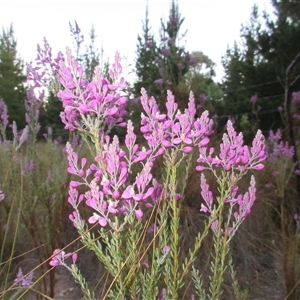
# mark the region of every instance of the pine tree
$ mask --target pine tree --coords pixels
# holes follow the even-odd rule
[[[162,110],[163,110],[166,98],[166,93],[167,89],[171,90],[177,98],[178,103],[182,100],[187,101],[189,92],[185,85],[184,75],[188,72],[190,64],[191,55],[185,51],[185,47],[180,45],[180,40],[186,35],[179,36],[181,27],[184,20],[179,13],[178,4],[173,0],[171,6],[169,17],[165,23],[162,19],[161,21],[160,40],[158,44],[151,33],[151,29],[149,25],[149,21],[148,4],[146,8],[146,17],[143,26],[143,35],[138,37],[136,68],[137,79],[134,85],[134,96],[139,98],[141,86],[147,90],[148,94],[155,97]]]
[[[136,100],[131,102],[129,109],[132,118],[138,123],[141,108],[138,103],[141,87],[144,87],[147,91],[149,96],[154,96],[160,107],[161,111],[164,111],[167,90],[171,90],[179,104],[179,109],[185,109],[191,91],[193,92],[199,107],[210,109],[217,106],[212,104],[214,100],[219,100],[222,96],[222,92],[219,86],[214,82],[213,78],[215,75],[214,69],[215,65],[205,54],[200,51],[196,51],[191,54],[186,51],[185,46],[182,42],[187,32],[181,33],[181,28],[184,21],[179,12],[178,1],[172,0],[170,7],[169,18],[165,21],[161,19],[161,26],[159,38],[159,42],[156,42],[149,26],[149,12],[147,3],[145,20],[143,23],[143,34],[138,36],[136,66],[135,70],[137,77],[133,91]],[[207,98],[205,105],[199,104]]]
[[[93,25],[89,33],[89,43],[84,45],[85,40],[85,36],[81,32],[81,30],[77,22],[75,21],[73,26],[69,21],[69,24],[71,35],[74,39],[74,47],[76,60],[79,61],[83,68],[85,77],[89,82],[93,78],[95,67],[99,65],[105,77],[108,75],[109,63],[108,59],[105,59],[104,51],[102,46],[100,53],[95,44],[97,36]],[[86,46],[84,50],[82,50],[82,46]]]
[[[223,64],[225,71],[225,75],[223,83],[223,87],[225,95],[224,102],[224,113],[228,115],[234,115],[237,121],[244,115],[251,116],[252,105],[249,101],[252,95],[257,95],[258,99],[258,105],[262,108],[259,112],[261,121],[259,125],[262,130],[276,129],[283,126],[278,109],[284,103],[285,91],[286,71],[288,67],[300,51],[299,43],[300,29],[299,23],[300,19],[299,11],[300,7],[300,1],[296,0],[292,2],[288,0],[276,1],[278,0],[272,0],[272,4],[274,9],[274,14],[271,16],[264,12],[261,18],[257,5],[253,8],[249,22],[241,28],[241,42],[239,47],[236,42],[233,47],[228,49],[223,59]],[[289,92],[291,93],[300,90],[300,80],[296,78],[300,73],[300,64],[298,63],[294,70],[294,80]]]
[[[161,19],[160,42],[157,50],[158,56],[156,63],[160,74],[160,78],[153,82],[160,87],[161,95],[158,101],[163,109],[166,96],[166,91],[171,90],[176,98],[180,109],[185,108],[189,97],[190,87],[186,85],[185,75],[187,74],[191,66],[194,61],[190,54],[185,50],[185,46],[181,45],[181,41],[186,35],[187,30],[181,35],[181,28],[184,21],[179,12],[178,1],[172,0],[169,16],[167,21],[165,22]]]
[[[136,54],[137,56],[135,67],[135,72],[138,80],[134,83],[133,92],[136,97],[139,97],[140,93],[142,87],[146,89],[149,95],[154,96],[154,97],[160,94],[160,90],[153,82],[160,77],[158,66],[155,63],[158,57],[156,41],[151,33],[151,28],[149,24],[149,18],[148,1],[146,7],[145,21],[143,24],[143,35],[138,35],[138,41]]]
[[[17,57],[17,44],[16,40],[14,36],[13,26],[11,25],[6,31],[3,27],[2,33],[0,36],[0,98],[2,98],[7,106],[10,119],[10,122],[15,121],[20,129],[26,125],[25,118],[25,111],[24,102],[26,95],[25,87],[24,84],[26,80],[26,76],[23,73],[23,63],[21,59]]]
[[[62,137],[63,141],[67,141],[69,137],[69,133],[68,131],[64,129],[65,125],[61,120],[60,115],[60,114],[63,110],[62,103],[60,99],[51,91],[50,92],[48,98],[47,96],[47,101],[42,109],[41,108],[39,122],[41,126],[41,128],[40,132],[44,134],[46,132],[50,126],[52,130],[52,136],[55,140],[58,136]]]
[[[86,46],[86,50],[84,54],[81,55],[81,60],[82,60],[85,72],[85,76],[88,81],[91,81],[94,75],[94,71],[97,65],[98,66],[99,66],[100,60],[100,54],[97,48],[95,48],[95,44],[96,34],[94,26],[92,26],[92,27],[89,34],[90,40],[90,42],[88,46]]]
[[[185,19],[180,16],[178,4],[173,0],[172,2],[168,21],[167,19],[166,25],[161,19],[161,30],[160,37],[161,41],[159,49],[161,61],[160,62],[160,72],[164,78],[165,78],[169,81],[164,84],[169,85],[177,87],[183,79],[184,75],[189,71],[191,57],[189,53],[185,51],[185,47],[180,45],[180,41],[186,36],[186,32],[180,36],[180,30],[183,23]]]

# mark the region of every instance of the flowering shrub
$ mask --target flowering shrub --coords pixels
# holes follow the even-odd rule
[[[79,233],[83,244],[93,251],[114,279],[103,298],[122,299],[129,295],[134,299],[177,299],[183,295],[186,275],[191,272],[197,295],[211,294],[211,299],[219,299],[225,267],[224,263],[229,251],[229,243],[238,228],[250,212],[255,200],[255,177],[251,176],[249,189],[244,194],[239,192],[238,182],[251,170],[261,170],[266,158],[264,136],[258,131],[250,147],[243,144],[243,135],[235,132],[231,120],[227,124],[227,133],[225,133],[217,156],[215,148],[209,147],[210,137],[213,133],[213,122],[206,110],[196,119],[196,108],[194,96],[190,94],[187,108],[182,112],[178,110],[178,106],[172,93],[167,91],[166,112],[162,114],[154,98],[148,96],[145,90],[141,90],[141,102],[144,111],[141,117],[141,131],[145,140],[144,146],[138,145],[132,122],[126,119],[126,107],[127,98],[122,94],[125,86],[119,54],[115,55],[115,61],[109,73],[109,79],[103,77],[100,69],[96,68],[92,81],[87,81],[83,76],[82,68],[72,55],[71,51],[67,49],[66,58],[59,61],[58,71],[61,88],[57,95],[62,100],[64,111],[60,114],[67,130],[79,132],[85,141],[93,157],[91,164],[84,156],[81,160],[69,142],[66,147],[69,165],[68,172],[75,177],[70,183],[68,201],[74,209],[69,218]],[[184,261],[180,261],[180,211],[189,172],[194,167],[193,159],[198,157],[196,169],[201,172],[200,181],[201,194],[204,201],[199,209],[199,218],[202,212],[209,215],[204,230],[197,235],[193,247]],[[211,227],[214,237],[214,253],[211,267],[210,286],[209,291],[204,291],[199,271],[194,266],[197,254]],[[89,300],[94,297],[76,265],[77,254],[73,253],[66,254],[63,250],[55,249],[50,262],[51,266],[63,265],[69,269]],[[115,126],[128,127],[124,145],[120,143],[117,136],[111,137],[110,132]],[[211,171],[218,184],[218,194],[213,194],[210,190],[204,172]],[[162,157],[164,162],[163,180],[154,177],[153,170],[158,157]],[[84,218],[81,213],[81,207],[83,203],[91,209],[89,218]],[[74,259],[70,267],[65,263],[65,259],[70,256]],[[90,233],[91,226],[98,228],[97,234]],[[146,239],[147,232],[153,232],[152,239]],[[184,173],[178,173],[179,166],[184,166]]]
[[[118,52],[106,79],[98,66],[91,81],[84,76],[83,69],[68,48],[65,57],[60,53],[53,61],[50,45],[44,40],[44,49],[38,48],[38,67],[28,66],[28,80],[32,82],[25,102],[27,127],[19,134],[13,122],[14,151],[18,151],[23,143],[29,142],[28,153],[22,162],[22,175],[28,186],[32,186],[33,176],[37,170],[35,150],[36,136],[40,128],[38,121],[39,110],[43,103],[44,93],[36,94],[34,88],[42,88],[46,83],[55,89],[59,88],[57,95],[62,101],[63,111],[60,115],[66,130],[79,133],[93,158],[81,157],[71,143],[66,144],[65,152],[67,157],[69,176],[56,183],[53,174],[49,173],[43,188],[33,189],[23,198],[38,199],[38,191],[50,192],[38,204],[50,211],[48,216],[44,216],[45,222],[37,222],[32,216],[37,202],[24,201],[27,209],[19,215],[29,229],[34,241],[38,239],[36,232],[49,230],[49,236],[53,235],[52,228],[55,215],[64,212],[63,203],[54,210],[51,203],[60,202],[56,192],[69,178],[68,201],[72,208],[69,219],[77,230],[84,246],[93,251],[106,268],[112,279],[105,292],[104,298],[117,299],[182,299],[187,291],[187,280],[191,277],[193,285],[190,297],[219,299],[222,292],[222,284],[227,260],[236,296],[240,295],[230,254],[230,243],[239,227],[250,213],[256,198],[256,178],[251,175],[248,189],[242,193],[239,185],[241,179],[251,172],[263,169],[266,157],[265,140],[259,129],[250,146],[244,144],[243,135],[235,131],[232,121],[228,121],[219,149],[209,146],[214,124],[207,111],[200,113],[194,95],[190,93],[186,109],[180,110],[171,91],[167,91],[165,108],[161,108],[154,98],[148,96],[145,89],[141,90],[140,102],[143,108],[140,130],[144,138],[144,144],[138,144],[132,121],[127,119],[125,90],[126,86],[122,73],[120,56]],[[203,218],[205,226],[195,237],[193,245],[182,260],[181,239],[182,234],[181,211],[190,172],[199,171],[199,185],[202,202],[198,210],[199,218]],[[76,264],[78,255],[76,251],[67,253],[57,247],[58,239],[50,243],[45,240],[55,250],[49,258],[50,286],[52,296],[54,292],[54,268],[60,266],[67,268],[81,288],[87,299],[95,299],[94,294]],[[213,249],[207,290],[196,264],[197,256],[204,240],[210,233],[213,237]],[[0,102],[0,125],[2,141],[6,141],[5,130],[8,124],[7,110],[4,103]],[[23,287],[33,285],[33,272],[24,276],[20,268],[14,284]],[[127,128],[124,143],[110,133],[117,127]],[[219,188],[212,192],[207,179],[209,172]],[[274,155],[286,149],[285,144],[275,144]],[[163,167],[157,177],[154,170],[162,160]],[[45,139],[51,144],[51,128]],[[83,212],[83,207],[89,208],[87,217]],[[4,193],[0,190],[0,201],[4,200]],[[294,149],[288,149],[289,156]],[[44,279],[45,291],[47,286]]]
[[[49,294],[52,298],[54,294],[54,280],[55,270],[45,262],[51,254],[61,243],[61,237],[66,203],[62,200],[66,197],[69,180],[67,173],[61,171],[66,169],[67,160],[58,141],[52,141],[51,130],[50,128],[46,137],[48,143],[41,143],[37,145],[37,136],[40,130],[39,117],[40,110],[45,101],[45,95],[42,88],[49,78],[44,78],[45,72],[38,73],[39,68],[30,68],[35,75],[34,84],[28,87],[26,98],[24,102],[26,114],[25,116],[27,124],[22,130],[18,129],[16,122],[9,123],[9,118],[7,108],[4,102],[0,99],[0,147],[1,155],[0,164],[2,172],[0,178],[0,200],[1,204],[0,209],[0,258],[1,264],[0,273],[1,290],[0,299],[15,299],[21,293],[25,293],[35,284],[32,271],[24,277],[20,268],[14,285],[8,288],[15,256],[23,256],[27,246],[27,241],[22,243],[22,238],[30,241],[35,250],[35,257],[39,262],[35,273],[44,274],[36,280],[42,283],[39,287],[39,292]],[[51,60],[51,56],[45,57],[51,53],[50,45],[44,44],[49,46],[43,56],[39,56],[48,64]],[[7,128],[12,130],[12,140],[7,139]],[[9,294],[18,287],[22,287],[14,295]],[[45,153],[41,148],[46,149]]]

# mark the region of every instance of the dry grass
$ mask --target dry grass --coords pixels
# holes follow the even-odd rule
[[[268,166],[265,171],[257,174],[257,200],[250,215],[240,228],[232,241],[231,246],[233,261],[237,271],[237,276],[242,289],[248,290],[248,299],[267,299],[271,300],[284,299],[285,295],[284,276],[282,266],[282,246],[280,226],[278,222],[278,200],[274,190],[265,188],[265,184],[270,181],[270,169]],[[199,212],[201,201],[199,182],[199,174],[194,170],[189,176],[181,213],[181,253],[183,259],[192,245],[195,237],[199,231],[203,231],[206,216]],[[78,264],[91,286],[95,287],[99,299],[104,289],[107,273],[103,266],[99,263],[92,253],[85,249],[79,252]],[[55,289],[56,295],[54,299],[60,300],[65,299],[82,299],[81,292],[66,270],[58,268]],[[208,282],[210,258],[212,251],[212,238],[210,234],[205,241],[197,257],[195,264],[201,271],[206,286]],[[67,245],[78,237],[76,230],[68,219],[69,207],[65,213],[64,231],[62,235],[62,247]],[[20,266],[27,271],[38,263],[33,252],[20,257],[13,262],[12,273],[16,274],[17,268]],[[19,238],[16,256],[33,248],[25,228],[21,228],[23,231]],[[230,276],[226,274],[224,282],[224,291],[222,300],[235,299],[232,289]],[[41,163],[41,170],[48,170],[47,159],[48,154],[46,145],[39,145],[38,150],[38,156]],[[193,291],[189,276],[186,281],[186,300]],[[157,163],[154,173],[161,177],[161,168],[164,164],[160,159]],[[212,176],[206,175],[212,191],[216,191],[216,184]],[[81,247],[81,243],[77,242],[68,248],[68,252]],[[241,190],[245,190],[250,180],[246,178],[242,183]],[[1,167],[5,169],[5,160],[1,159]],[[28,294],[24,299],[32,299],[32,294]],[[99,282],[99,278],[104,278],[104,282]],[[293,196],[292,188],[290,195]]]

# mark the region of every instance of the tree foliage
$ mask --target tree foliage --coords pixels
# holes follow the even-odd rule
[[[7,106],[11,122],[15,120],[19,128],[25,127],[25,114],[24,101],[26,96],[25,85],[26,78],[23,72],[23,63],[21,59],[17,57],[17,42],[14,36],[14,31],[12,25],[7,29],[2,28],[2,33],[0,36],[0,98],[2,98]]]
[[[211,115],[216,114],[220,105],[220,102],[223,96],[223,93],[220,86],[214,81],[215,71],[215,63],[206,55],[201,51],[195,51],[191,53],[193,60],[193,64],[191,64],[189,70],[185,76],[185,83],[188,89],[194,93],[197,102],[199,107],[209,110]]]
[[[133,90],[134,96],[138,99],[142,86],[146,89],[149,95],[154,96],[163,111],[166,97],[166,91],[171,89],[177,100],[180,108],[185,108],[191,90],[193,91],[196,99],[201,98],[203,100],[203,94],[210,93],[207,99],[220,98],[222,94],[221,89],[213,82],[214,70],[215,64],[204,54],[200,51],[196,51],[191,54],[185,50],[185,45],[181,43],[187,32],[180,33],[184,20],[181,16],[177,1],[171,1],[169,17],[165,22],[161,19],[160,37],[158,43],[152,34],[149,24],[149,18],[148,5],[146,8],[146,16],[143,25],[143,34],[138,36],[136,66],[135,64],[137,78]]]
[[[163,110],[167,90],[172,90],[178,100],[185,98],[184,101],[187,101],[186,94],[186,90],[182,91],[182,85],[184,82],[184,76],[189,70],[191,56],[180,43],[181,39],[185,36],[185,33],[180,36],[181,27],[184,21],[179,12],[178,4],[173,0],[171,6],[168,20],[165,22],[161,19],[161,26],[159,42],[155,41],[154,36],[150,33],[148,7],[146,9],[146,18],[143,27],[143,36],[138,36],[136,67],[137,80],[134,85],[134,93],[137,98],[140,94],[140,90],[142,86],[147,90],[149,95],[154,96]]]
[[[299,39],[300,35],[300,1],[296,0],[292,2],[288,0],[276,1],[278,0],[272,0],[274,12],[271,16],[265,12],[261,15],[257,6],[254,6],[252,12],[249,23],[241,27],[241,44],[235,43],[232,48],[228,48],[223,60],[223,64],[225,71],[225,76],[223,82],[223,89],[225,93],[223,109],[222,114],[234,116],[238,120],[245,114],[251,119],[253,107],[249,100],[253,95],[257,95],[258,99],[257,105],[261,106],[260,115],[260,127],[265,130],[273,129],[282,125],[278,111],[278,107],[283,105],[284,97],[285,74],[288,67],[296,56],[300,49]],[[296,80],[295,80],[290,92],[300,90],[300,80]],[[300,74],[300,64],[294,70],[293,78],[297,79]]]
[[[69,22],[69,26],[71,35],[74,39],[74,49],[76,54],[76,58],[83,66],[85,77],[87,80],[91,81],[94,74],[95,67],[99,65],[101,69],[105,76],[107,75],[109,66],[109,61],[105,58],[104,53],[103,46],[100,51],[96,46],[96,40],[97,36],[93,24],[89,33],[89,40],[87,44],[84,44],[85,40],[84,34],[82,33],[78,24],[75,20],[73,26],[71,22]]]
[[[154,96],[159,95],[160,92],[158,87],[153,82],[160,77],[158,68],[154,61],[156,61],[157,56],[157,45],[153,35],[151,33],[151,28],[149,24],[149,17],[148,4],[146,7],[146,13],[145,20],[143,23],[143,35],[138,35],[138,41],[136,54],[137,56],[135,67],[135,71],[137,79],[133,87],[133,92],[135,96],[139,96],[142,86],[147,90],[149,94]]]
[[[47,101],[42,109],[41,108],[40,114],[41,134],[39,137],[42,137],[42,134],[46,133],[49,127],[51,127],[52,131],[52,136],[55,140],[59,137],[61,137],[63,141],[67,141],[69,137],[69,133],[68,131],[64,129],[65,124],[61,121],[60,114],[63,110],[62,103],[58,97],[52,92],[54,91],[50,91],[48,98],[47,96]]]

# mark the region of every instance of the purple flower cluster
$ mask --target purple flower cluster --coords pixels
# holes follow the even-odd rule
[[[77,22],[75,20],[74,24],[75,22],[74,26],[75,24],[74,28],[71,23],[72,22],[69,22],[69,26],[71,34],[71,35],[76,36],[80,34],[81,32],[81,30]]]
[[[102,226],[113,225],[111,216],[135,214],[136,218],[143,218],[143,207],[150,208],[158,203],[163,189],[161,185],[153,178],[152,169],[155,159],[171,148],[186,154],[191,152],[194,146],[202,147],[208,144],[209,140],[208,136],[212,133],[213,121],[208,118],[208,111],[204,112],[200,118],[195,119],[196,109],[194,96],[191,93],[187,109],[182,114],[177,108],[178,106],[171,92],[168,92],[166,107],[167,114],[161,114],[153,97],[149,99],[144,89],[142,90],[141,103],[145,112],[141,119],[141,130],[148,144],[148,149],[141,148],[137,145],[132,122],[128,121],[125,142],[126,152],[121,148],[117,137],[111,138],[106,134],[105,129],[118,125],[124,126],[124,119],[126,98],[121,96],[117,91],[125,87],[123,78],[119,79],[121,70],[119,55],[116,56],[115,64],[110,72],[111,84],[102,76],[99,69],[96,70],[94,79],[89,84],[82,76],[82,69],[68,50],[67,57],[67,66],[61,61],[59,72],[61,76],[60,82],[66,89],[57,94],[63,101],[64,110],[63,117],[67,127],[72,130],[77,129],[81,130],[85,129],[87,134],[96,130],[101,133],[100,147],[93,163],[88,166],[86,157],[79,162],[77,153],[73,151],[69,143],[66,148],[69,162],[68,172],[78,177],[76,181],[70,182],[69,201],[75,210],[69,217],[77,228],[82,227],[84,222],[79,215],[78,206],[82,201],[94,210],[88,221],[91,225],[97,222]],[[82,185],[87,188],[86,193],[80,194],[77,188]],[[135,168],[142,169],[134,176],[130,175]]]
[[[158,85],[162,85],[164,81],[162,78],[158,78],[160,79],[156,79],[154,82],[154,84]]]
[[[197,171],[202,171],[206,169],[213,171],[214,175],[218,176],[214,169],[215,167],[222,168],[223,176],[227,182],[220,181],[220,178],[216,178],[223,187],[219,190],[224,190],[223,194],[215,197],[210,189],[203,172],[201,175],[201,179],[200,183],[201,193],[204,203],[202,203],[200,211],[211,214],[211,216],[214,220],[211,226],[212,230],[216,233],[220,230],[231,239],[240,225],[251,211],[251,208],[255,202],[256,196],[255,178],[251,175],[250,185],[248,191],[243,194],[238,194],[238,182],[245,173],[249,170],[260,170],[264,167],[262,163],[266,158],[265,140],[260,130],[257,133],[252,143],[252,148],[244,144],[242,134],[237,135],[230,120],[227,122],[227,133],[224,134],[220,148],[219,155],[213,156],[215,148],[199,147],[199,157],[197,161],[202,164],[196,167]],[[216,214],[216,207],[215,199],[219,199],[231,208],[229,210],[228,220],[222,225]]]
[[[19,268],[17,275],[14,281],[14,283],[20,287],[27,287],[31,286],[33,282],[32,283],[33,276],[33,272],[30,273],[26,276],[24,276],[21,268]]]
[[[187,153],[191,152],[194,146],[202,147],[208,144],[209,140],[208,136],[212,134],[213,121],[209,119],[207,111],[203,112],[200,118],[195,119],[196,111],[194,95],[191,92],[189,99],[188,106],[183,113],[178,110],[178,106],[172,93],[168,90],[166,106],[167,111],[165,115],[160,112],[158,105],[153,97],[149,98],[145,90],[142,89],[141,103],[145,112],[141,117],[141,130],[150,148],[160,148],[161,153],[170,148],[172,148]]]
[[[300,104],[300,91],[296,92],[293,92],[292,95],[292,100],[293,104],[298,105]]]
[[[67,49],[67,55],[66,62],[60,61],[59,69],[60,83],[65,88],[56,95],[62,100],[64,110],[61,114],[62,121],[66,125],[65,128],[72,131],[77,130],[88,132],[93,128],[97,127],[102,128],[106,127],[106,131],[109,132],[113,126],[125,126],[124,117],[126,114],[125,106],[128,99],[120,94],[126,85],[123,77],[120,77],[122,70],[120,63],[120,57],[117,52],[114,63],[111,70],[109,71],[110,81],[104,78],[99,68],[96,68],[93,80],[89,82],[83,78],[83,69],[78,63],[72,55],[70,49]]]
[[[56,267],[57,266],[61,265],[65,265],[65,259],[69,258],[67,257],[72,257],[72,261],[74,265],[75,264],[77,259],[77,254],[75,253],[67,253],[64,251],[59,249],[55,249],[52,254],[50,262],[49,261],[50,266]]]
[[[176,17],[170,17],[169,20],[170,24],[175,25],[177,25],[179,21],[180,20]]]
[[[9,117],[6,104],[5,103],[1,98],[0,100],[0,121],[1,127],[2,125],[5,129],[7,126],[9,121],[8,120]]]
[[[150,40],[148,40],[147,42],[146,40],[145,47],[150,49],[151,48],[153,47],[153,42]]]
[[[5,103],[1,98],[0,101],[0,132],[1,136],[0,137],[0,142],[2,138],[3,141],[6,141],[6,129],[9,123],[8,119],[9,117],[7,107]]]
[[[279,157],[286,159],[287,158],[292,158],[294,154],[294,150],[295,151],[293,146],[289,146],[288,142],[286,142],[282,141],[282,134],[279,128],[275,134],[273,131],[270,131],[269,137],[268,154],[268,159],[269,161],[273,161]]]
[[[40,127],[39,122],[38,124],[40,109],[44,103],[44,99],[45,97],[44,92],[40,92],[39,97],[37,97],[32,86],[27,91],[27,96],[25,100],[25,105],[26,113],[25,115],[26,121],[34,135],[35,134],[39,131]]]
[[[208,112],[204,111],[200,117],[196,118],[196,106],[194,96],[190,94],[187,108],[183,112],[179,110],[173,94],[168,90],[165,113],[161,112],[158,105],[153,97],[148,97],[146,91],[142,88],[140,100],[144,110],[141,116],[141,131],[147,143],[147,149],[137,144],[132,122],[128,121],[124,147],[121,147],[117,135],[112,138],[107,134],[115,126],[126,126],[124,119],[126,114],[125,107],[127,100],[121,93],[126,86],[124,79],[121,75],[122,70],[119,53],[115,57],[115,61],[109,73],[110,79],[105,79],[97,67],[92,81],[88,82],[84,77],[82,68],[72,55],[71,51],[67,49],[66,61],[60,59],[58,72],[60,83],[63,88],[58,94],[63,103],[64,111],[61,116],[67,130],[76,130],[92,137],[95,144],[96,153],[92,163],[88,163],[86,158],[79,159],[78,155],[68,143],[66,147],[69,163],[68,172],[77,177],[70,184],[68,200],[74,210],[69,218],[77,229],[84,228],[85,222],[80,216],[79,205],[83,202],[93,210],[88,220],[89,225],[97,223],[103,227],[108,225],[112,228],[118,225],[116,216],[123,216],[134,215],[139,219],[143,217],[145,208],[151,208],[160,202],[163,188],[153,177],[152,168],[157,157],[164,154],[166,160],[174,158],[178,154],[188,155],[196,146],[199,150],[199,154],[197,170],[201,171],[205,169],[221,168],[230,174],[229,178],[232,183],[229,187],[223,203],[227,203],[232,207],[234,221],[233,226],[226,229],[233,234],[237,228],[249,213],[255,200],[255,179],[251,178],[249,190],[243,195],[238,195],[237,181],[249,170],[259,170],[263,168],[262,162],[266,159],[264,137],[259,130],[250,146],[244,145],[242,133],[237,135],[230,120],[227,124],[227,132],[223,136],[219,154],[214,156],[215,149],[208,146],[210,136],[213,132],[213,120],[208,117]],[[201,193],[205,203],[201,206],[201,211],[213,213],[214,209],[214,199],[205,178],[202,173],[201,178]],[[52,257],[51,265],[57,265],[72,254],[65,254],[62,250],[57,250]],[[213,229],[218,227],[218,218],[212,225]]]
[[[50,81],[57,78],[59,66],[59,62],[64,60],[63,54],[60,51],[55,59],[53,59],[52,54],[52,49],[46,39],[44,37],[44,49],[38,43],[37,50],[38,54],[36,60],[36,66],[32,66],[31,64],[27,64],[27,80],[33,82],[33,87],[44,87],[49,85]]]
[[[233,213],[234,219],[229,227],[229,222],[226,229],[229,237],[232,237],[235,233],[237,229],[251,211],[251,209],[256,199],[256,195],[255,179],[252,174],[249,189],[245,194],[241,194],[237,195],[238,189],[237,185],[234,185],[227,195],[227,196],[224,202],[230,205],[230,211],[236,211]],[[214,211],[214,200],[213,193],[209,190],[209,186],[206,181],[204,174],[202,172],[201,177],[201,194],[205,203],[201,205],[200,211],[205,212],[203,213],[209,212],[213,217]],[[217,218],[212,224],[212,230],[216,232],[218,227],[219,220]],[[237,209],[234,208],[237,206]]]
[[[184,66],[182,62],[178,62],[177,65],[179,69],[182,69]]]
[[[166,48],[164,48],[161,50],[162,54],[162,55],[166,56],[170,55],[170,49]]]
[[[195,65],[197,63],[197,59],[193,56],[191,56],[189,60],[189,64],[191,65]]]
[[[256,103],[258,98],[257,95],[253,95],[250,99],[251,104],[252,103]]]
[[[130,120],[127,127],[127,134],[125,138],[125,144],[128,155],[120,147],[118,138],[116,136],[111,140],[109,136],[105,136],[105,143],[100,153],[94,158],[94,162],[88,168],[86,158],[81,159],[80,164],[78,161],[78,156],[69,143],[66,149],[68,155],[69,165],[68,172],[79,177],[79,181],[71,181],[69,193],[69,202],[75,210],[69,217],[76,228],[83,227],[84,222],[79,216],[78,207],[81,202],[85,200],[85,204],[93,209],[93,215],[87,220],[91,225],[97,222],[102,226],[106,226],[109,222],[111,227],[114,224],[110,222],[110,216],[118,214],[134,214],[139,220],[143,215],[142,206],[150,208],[158,202],[162,192],[162,188],[153,177],[151,173],[154,160],[160,153],[154,149],[150,150],[140,149],[136,142],[136,136],[133,131],[133,126]],[[129,180],[129,176],[132,171],[132,166],[142,164],[142,169],[130,184]],[[88,190],[83,194],[79,194],[77,187],[84,184]]]
[[[27,125],[26,124],[25,128],[19,131],[18,130],[17,125],[15,121],[13,121],[12,128],[14,138],[13,141],[13,145],[16,151],[17,150],[21,147],[21,145],[24,143],[28,140],[29,136],[29,126]]]
[[[215,149],[212,147],[199,147],[199,158],[197,161],[202,164],[196,168],[199,172],[205,169],[211,169],[214,167],[222,168],[226,171],[235,170],[242,172],[252,169],[256,170],[260,170],[264,167],[262,163],[266,158],[265,143],[265,139],[261,131],[259,129],[252,143],[252,148],[244,144],[242,133],[237,134],[233,127],[233,123],[229,120],[227,123],[227,133],[224,133],[220,147],[219,155],[213,156]]]

